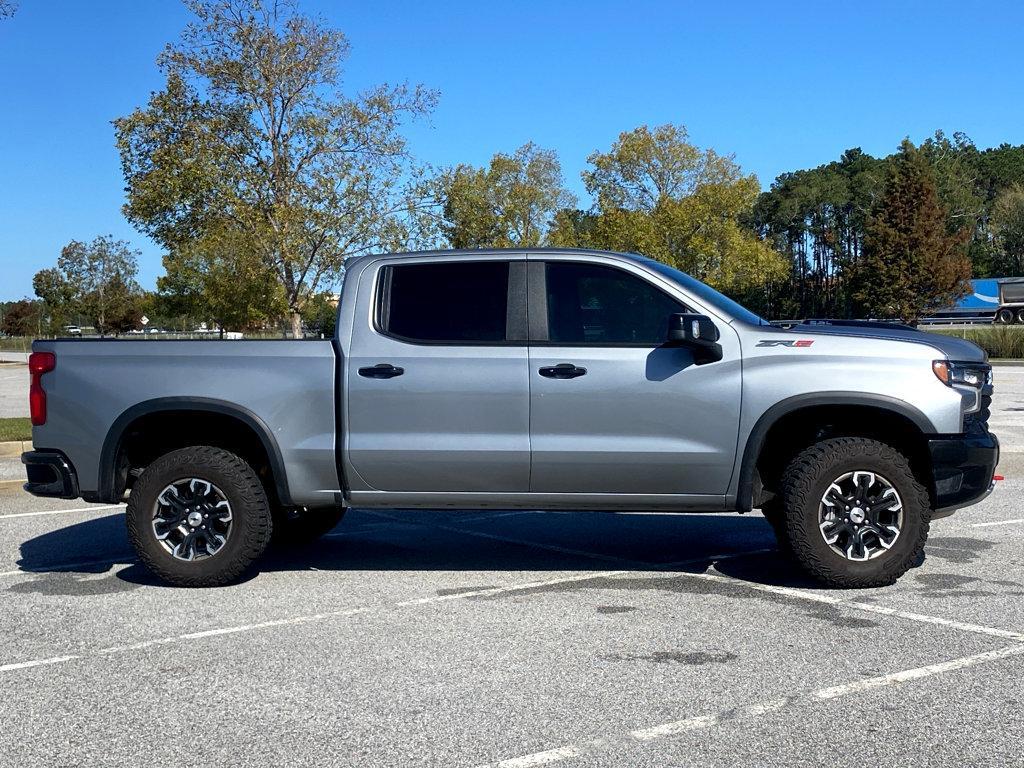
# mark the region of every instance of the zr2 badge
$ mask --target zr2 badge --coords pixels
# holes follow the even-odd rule
[[[795,347],[802,348],[809,347],[813,344],[814,340],[800,339],[802,340],[760,340],[756,346],[759,347]]]

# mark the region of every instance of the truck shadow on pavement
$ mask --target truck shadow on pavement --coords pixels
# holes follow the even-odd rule
[[[430,571],[626,571],[702,573],[713,567],[720,573],[754,583],[814,588],[775,548],[775,540],[767,523],[758,514],[627,515],[597,512],[478,512],[390,511],[386,514],[353,509],[332,533],[311,544],[286,548],[272,545],[245,581],[266,572],[317,570],[331,572]],[[162,585],[137,561],[127,540],[123,514],[110,514],[49,531],[21,543],[18,565],[32,579],[10,586],[10,591],[55,594],[93,594],[129,590],[146,585]]]

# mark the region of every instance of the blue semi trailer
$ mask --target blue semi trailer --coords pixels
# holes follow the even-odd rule
[[[999,324],[1024,324],[1024,277],[1011,277],[1007,278],[988,278],[971,280],[971,291],[954,306],[938,312],[928,320],[941,321],[961,320],[965,322],[985,322]]]

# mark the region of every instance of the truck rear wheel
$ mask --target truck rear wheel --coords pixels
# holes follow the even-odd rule
[[[1013,323],[1015,319],[1015,315],[1012,309],[1002,308],[996,314],[995,319],[996,323],[1008,325]]]
[[[801,452],[785,470],[782,481],[782,498],[785,511],[787,539],[791,553],[806,573],[827,586],[845,588],[863,588],[890,585],[921,560],[931,518],[930,501],[927,491],[915,477],[906,458],[892,447],[878,441],[861,438],[836,438],[822,441]]]
[[[155,574],[166,582],[183,587],[207,587],[228,584],[242,575],[264,551],[271,538],[272,518],[266,494],[256,474],[246,462],[231,452],[210,446],[195,446],[170,452],[160,457],[148,466],[133,487],[126,510],[128,536],[143,563]]]

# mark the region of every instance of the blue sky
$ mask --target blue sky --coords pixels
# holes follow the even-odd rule
[[[299,0],[302,7],[346,31],[352,46],[346,81],[354,89],[385,81],[421,82],[441,92],[441,104],[429,122],[413,125],[408,132],[416,156],[434,164],[485,163],[496,150],[510,152],[529,139],[559,152],[568,185],[583,197],[579,174],[590,151],[607,148],[621,130],[671,121],[686,124],[695,143],[730,153],[767,188],[779,172],[818,165],[856,145],[873,154],[888,154],[905,135],[918,142],[937,129],[966,131],[979,147],[1024,142],[1024,4],[1013,2],[776,2],[478,2],[424,2]],[[160,271],[160,252],[122,218],[123,184],[110,121],[142,104],[163,83],[154,58],[189,20],[178,0],[22,0],[15,17],[0,22],[0,300],[30,295],[32,274],[54,263],[64,243],[108,233],[129,240],[142,251],[140,281],[150,289]]]

